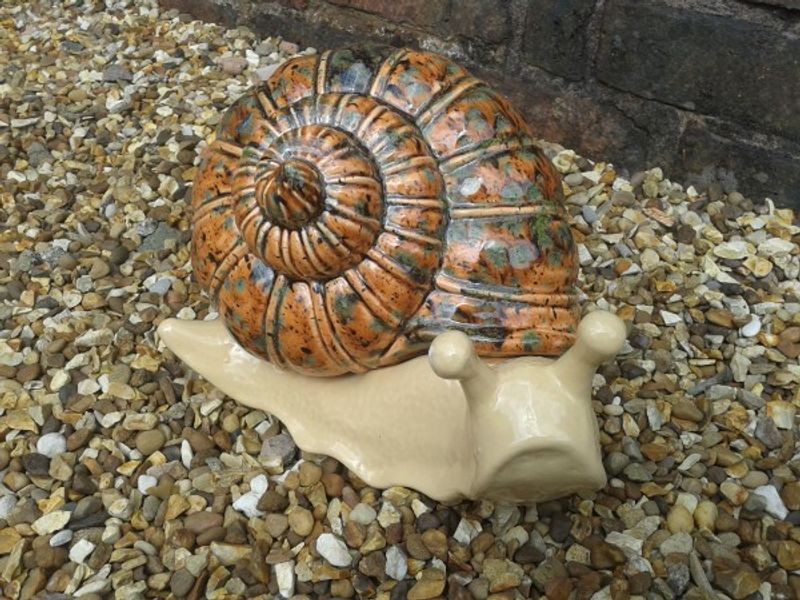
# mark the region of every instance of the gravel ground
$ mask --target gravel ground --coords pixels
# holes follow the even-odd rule
[[[266,77],[284,58],[299,50],[294,44],[160,13],[148,2],[4,3],[0,9],[0,252],[0,583],[3,598],[242,598],[249,597],[510,598],[800,598],[800,467],[796,410],[800,403],[800,232],[790,211],[719,189],[698,191],[667,180],[658,168],[624,179],[611,165],[589,162],[568,150],[547,146],[564,179],[580,250],[584,307],[613,309],[630,324],[629,341],[617,361],[600,368],[594,401],[610,483],[601,491],[525,508],[473,501],[447,507],[407,489],[372,490],[333,459],[302,455],[277,421],[225,398],[158,345],[154,327],[165,317],[204,318],[209,306],[190,276],[186,190],[195,173],[196,157],[224,108],[254,80]]]

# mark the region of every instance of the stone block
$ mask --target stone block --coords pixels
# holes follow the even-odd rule
[[[303,18],[297,18],[285,11],[271,10],[265,5],[253,16],[247,26],[264,35],[274,35],[277,31],[285,39],[290,40],[304,46],[312,46],[320,50],[363,43],[387,44],[398,47],[404,46],[419,47],[416,39],[409,30],[390,23],[381,27],[376,24],[377,17],[366,12],[344,11],[333,5],[323,5],[320,10],[303,12]]]
[[[213,0],[160,0],[159,4],[163,10],[176,9],[180,12],[192,15],[196,19],[208,22],[212,22],[227,26],[234,26],[237,20],[237,13],[235,9],[228,5],[223,5]]]
[[[326,0],[331,4],[342,6],[374,14],[396,23],[409,23],[414,24],[424,29],[434,30],[445,13],[447,6],[446,0]]]
[[[761,24],[731,15],[712,14],[670,5],[663,0],[609,0],[605,10],[597,62],[597,75],[600,81],[619,89],[704,114],[731,120],[748,128],[800,140],[800,111],[797,106],[800,95],[800,39]]]
[[[571,80],[578,80],[582,78],[588,60],[587,51],[587,33],[588,25],[596,3],[595,0],[564,0],[556,2],[549,0],[529,0],[523,36],[522,54],[526,62]]]
[[[787,9],[792,10],[800,10],[800,0],[744,0],[747,2],[753,4],[758,4],[767,5],[770,7],[775,7]]]
[[[671,163],[664,163],[670,171],[681,175],[685,182],[696,184],[699,190],[714,181],[721,183],[724,188],[742,191],[756,201],[766,197],[772,198],[777,205],[800,209],[800,144],[772,138],[762,145],[753,142],[753,138],[764,138],[743,132],[735,125],[711,119],[691,118],[687,124],[679,140],[679,151],[674,154]]]
[[[454,35],[494,44],[506,41],[511,37],[511,22],[509,10],[510,1],[504,0],[455,0],[446,18],[443,30],[445,34]]]

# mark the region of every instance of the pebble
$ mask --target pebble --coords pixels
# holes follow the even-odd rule
[[[279,593],[285,598],[290,598],[294,595],[295,589],[295,572],[294,574],[295,564],[293,560],[279,563],[274,566],[277,584]]]
[[[48,544],[52,547],[56,547],[64,545],[68,543],[72,540],[73,536],[72,530],[68,529],[64,529],[52,535]]]
[[[291,530],[296,534],[303,537],[310,534],[314,526],[314,517],[310,511],[302,507],[299,506],[292,509],[288,515],[288,524]]]
[[[349,514],[349,520],[364,525],[368,525],[376,519],[377,515],[376,511],[371,507],[362,503],[358,503]]]
[[[67,451],[66,440],[62,434],[58,433],[48,433],[41,436],[36,444],[37,452],[49,458],[52,458]]]
[[[386,552],[386,559],[385,572],[387,576],[398,581],[403,580],[406,576],[408,571],[407,558],[403,551],[398,546],[394,545],[388,548]]]
[[[264,458],[276,458],[280,460],[281,464],[288,464],[297,451],[296,445],[291,437],[288,433],[280,433],[264,441],[260,454]]]
[[[113,332],[109,329],[105,328],[103,329],[87,331],[75,339],[75,345],[80,348],[91,348],[101,346],[105,346],[111,343],[113,339]]]
[[[764,500],[765,508],[768,513],[779,520],[785,520],[789,512],[777,490],[773,485],[763,485],[753,490],[752,495],[761,496]]]
[[[184,520],[184,526],[190,531],[198,535],[206,531],[223,525],[223,519],[222,515],[204,510],[189,514]]]
[[[248,545],[225,543],[212,541],[209,547],[211,554],[222,564],[228,566],[234,565],[241,560],[249,558],[252,552],[252,547]]]
[[[137,488],[143,495],[147,495],[150,491],[158,485],[158,481],[155,477],[147,475],[140,475],[137,481]]]
[[[685,532],[688,533],[694,529],[694,523],[693,516],[683,505],[674,505],[667,516],[667,525],[670,532],[675,533]]]
[[[80,539],[70,548],[69,555],[69,559],[75,563],[82,564],[95,548],[95,544],[86,539]]]
[[[751,315],[750,319],[748,323],[739,328],[739,333],[744,337],[751,338],[756,336],[761,330],[761,321],[758,315]]]
[[[462,518],[453,534],[453,538],[458,542],[464,545],[469,545],[476,536],[482,531],[482,527],[480,524],[470,520]]]
[[[32,529],[39,535],[46,535],[62,529],[66,525],[70,518],[70,513],[66,511],[54,511],[36,519],[31,525]]]
[[[166,435],[159,429],[150,429],[138,433],[135,438],[135,448],[145,456],[149,456],[163,447],[166,442]]]
[[[743,504],[749,494],[745,489],[733,481],[727,480],[720,485],[720,492],[733,504],[737,506]]]
[[[344,542],[332,534],[328,533],[323,533],[317,539],[315,547],[318,553],[334,567],[346,567],[350,565],[352,561],[351,557]]]
[[[6,520],[11,513],[15,506],[17,502],[16,497],[12,494],[8,494],[0,496],[0,520]]]
[[[170,589],[175,596],[180,598],[187,597],[189,592],[195,583],[195,577],[184,568],[174,571],[170,579]]]
[[[665,556],[672,554],[679,554],[686,555],[690,553],[693,547],[693,540],[691,535],[686,532],[680,532],[674,534],[662,542],[659,547],[660,552]]]
[[[263,515],[263,513],[258,507],[259,501],[268,488],[268,478],[264,475],[260,475],[250,480],[250,490],[246,493],[241,495],[233,504],[233,508],[243,513],[250,518],[255,518]]]

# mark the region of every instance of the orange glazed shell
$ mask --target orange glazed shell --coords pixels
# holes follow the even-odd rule
[[[207,290],[231,333],[245,349],[281,366],[311,375],[324,376],[363,371],[397,363],[425,352],[436,335],[452,328],[470,335],[479,354],[494,357],[560,354],[573,343],[578,314],[573,294],[577,273],[575,248],[563,207],[560,178],[535,142],[527,125],[505,99],[459,66],[438,55],[410,49],[372,48],[335,50],[288,60],[265,82],[235,102],[224,115],[194,183],[193,269],[198,282]]]

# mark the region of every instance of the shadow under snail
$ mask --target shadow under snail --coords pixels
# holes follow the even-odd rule
[[[480,356],[559,355],[572,344],[579,314],[571,291],[578,275],[575,248],[562,205],[561,180],[522,118],[499,93],[444,57],[424,51],[371,47],[330,51],[287,60],[269,79],[236,101],[225,113],[194,181],[193,271],[201,286],[207,290],[232,335],[248,351],[278,365],[309,375],[329,376],[393,365],[426,352],[436,335],[453,330],[467,333]]]

